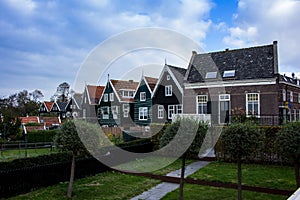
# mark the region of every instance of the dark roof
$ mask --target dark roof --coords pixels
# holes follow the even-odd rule
[[[56,102],[58,107],[60,108],[58,109],[62,112],[66,111],[66,109],[68,102]]]
[[[168,65],[167,65],[174,75],[181,87],[183,86],[184,79],[187,69],[182,68],[174,66]]]
[[[216,52],[197,54],[193,55],[189,67],[185,80],[190,83],[201,82],[208,81],[205,78],[207,72],[213,72],[218,71],[216,79],[222,79],[224,71],[235,70],[235,75],[230,77],[222,80],[230,79],[239,80],[252,79],[273,78],[277,72],[275,70],[276,66],[275,59],[277,59],[277,52],[274,52],[275,47],[273,46],[278,44],[275,41],[273,44],[269,45],[246,48],[233,50],[228,50]]]
[[[72,96],[72,100],[75,101],[71,103],[73,104],[77,104],[75,105],[79,107],[77,108],[80,109],[80,104],[81,106],[80,102],[82,101],[82,94],[78,93],[76,93]]]

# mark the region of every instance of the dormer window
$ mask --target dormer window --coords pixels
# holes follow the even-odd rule
[[[205,78],[206,79],[210,79],[217,78],[217,72],[207,72]]]
[[[234,77],[235,75],[235,70],[226,70],[228,71],[224,71],[223,76],[223,78]]]
[[[130,98],[134,97],[134,91],[132,90],[122,90],[121,93],[122,97],[126,98]]]

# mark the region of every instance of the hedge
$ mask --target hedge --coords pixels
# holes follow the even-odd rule
[[[53,142],[53,139],[56,134],[56,130],[39,130],[37,131],[31,131],[27,133],[26,138],[28,143],[32,143],[45,142]]]

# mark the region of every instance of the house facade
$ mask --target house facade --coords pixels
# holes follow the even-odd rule
[[[150,77],[142,76],[134,96],[134,121],[135,125],[142,126],[149,126],[152,121],[152,94],[155,87],[158,79]]]
[[[97,117],[97,109],[98,103],[103,93],[105,87],[104,86],[86,85],[82,96],[81,106],[81,111],[80,116],[84,119],[89,119],[93,120],[94,118],[96,121]]]
[[[242,115],[251,116],[256,118],[260,124],[267,125],[277,125],[282,123],[287,117],[288,112],[284,106],[288,98],[292,100],[288,93],[292,90],[296,96],[299,92],[295,83],[286,83],[290,81],[282,81],[282,77],[278,72],[278,63],[277,42],[275,41],[270,45],[260,46],[234,50],[230,50],[201,54],[193,52],[184,81],[184,95],[183,99],[184,105],[184,113],[191,114],[201,115],[209,119],[214,124],[226,124],[231,122],[233,116]],[[299,102],[295,103],[295,97],[294,97],[292,106],[297,110],[299,106]],[[281,99],[283,88],[286,88],[286,99]]]
[[[181,68],[165,64],[152,95],[152,122],[157,123],[164,123],[172,120],[173,116],[177,114],[181,114],[183,111],[183,81],[186,73],[186,69]]]
[[[108,80],[103,93],[100,99],[97,109],[98,122],[102,126],[112,127],[115,126],[123,127],[127,128],[134,125],[133,121],[134,117],[134,110],[133,112],[134,107],[133,102],[134,104],[134,95],[139,83],[132,80],[127,81],[121,80]]]

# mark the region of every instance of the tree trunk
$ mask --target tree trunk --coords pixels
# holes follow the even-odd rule
[[[297,187],[298,189],[300,187],[300,183],[299,168],[299,161],[297,160],[296,159],[294,165],[295,171],[295,175]]]
[[[241,164],[241,160],[242,159],[238,158],[238,200],[242,200],[242,173]]]
[[[73,197],[72,196],[73,185],[75,173],[75,157],[76,157],[74,153],[72,156],[71,172],[70,175],[70,179],[68,187],[67,196],[69,198]]]
[[[180,186],[179,190],[180,188],[179,195],[179,200],[183,200],[183,191],[184,181],[185,167],[186,157],[186,153],[184,153],[182,157],[182,161],[181,172],[180,182]]]

